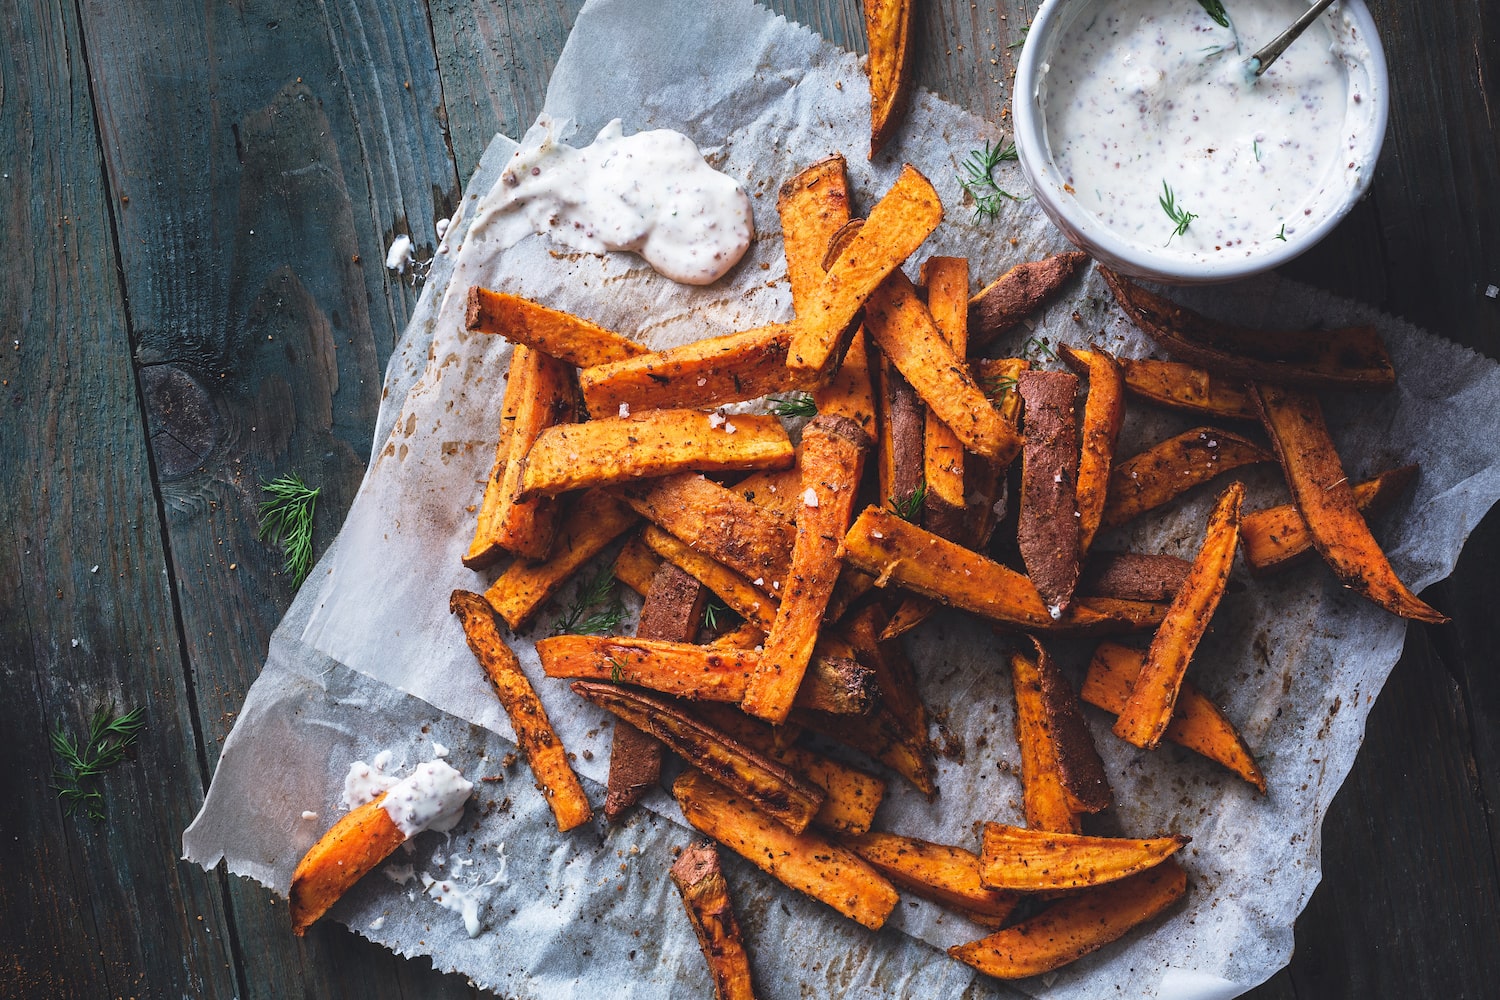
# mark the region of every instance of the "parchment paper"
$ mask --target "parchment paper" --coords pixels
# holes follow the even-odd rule
[[[993,126],[927,94],[918,94],[899,142],[868,163],[868,92],[859,60],[748,1],[598,0],[581,11],[550,83],[544,112],[578,122],[577,145],[615,116],[630,130],[678,128],[751,191],[758,235],[746,259],[718,285],[698,290],[664,280],[632,255],[566,255],[533,237],[502,253],[486,236],[482,202],[514,145],[497,137],[475,176],[389,372],[373,460],[341,535],[299,593],[228,741],[203,811],[183,838],[188,858],[249,876],[284,893],[297,859],[335,817],[347,765],[387,749],[406,767],[431,757],[435,740],[479,787],[468,817],[449,838],[428,834],[384,869],[453,877],[486,901],[484,933],[473,939],[413,881],[367,877],[332,916],[401,954],[421,954],[507,996],[565,997],[607,989],[628,997],[704,996],[709,982],[665,870],[689,836],[668,796],[657,791],[626,825],[559,834],[523,763],[506,766],[513,733],[446,608],[453,587],[482,591],[490,580],[460,566],[493,452],[509,344],[462,330],[463,295],[473,282],[526,295],[660,347],[790,317],[775,190],[798,169],[833,151],[847,155],[856,211],[865,211],[909,161],[937,185],[948,218],[918,253],[967,255],[975,283],[991,281],[1012,264],[1066,248],[1010,163],[996,177],[1018,199],[979,225],[957,181],[961,157],[1001,133]],[[1029,996],[1232,996],[1262,982],[1290,959],[1293,923],[1319,879],[1320,820],[1358,750],[1368,709],[1401,651],[1406,624],[1346,592],[1316,563],[1260,584],[1239,569],[1191,674],[1239,725],[1271,783],[1266,798],[1186,750],[1136,751],[1110,736],[1108,717],[1088,711],[1119,803],[1108,820],[1123,834],[1189,833],[1190,900],[1166,918],[1056,974],[1014,984]],[[1389,343],[1401,382],[1389,393],[1328,395],[1327,416],[1352,477],[1419,460],[1423,471],[1413,492],[1376,525],[1398,574],[1417,590],[1450,573],[1466,535],[1500,495],[1500,443],[1472,418],[1500,406],[1500,369],[1484,358],[1370,309],[1270,277],[1234,287],[1173,293],[1192,306],[1248,326],[1303,328],[1373,321]],[[873,935],[731,858],[730,876],[764,996],[1015,996],[935,950],[980,936],[980,929],[923,902],[903,900],[885,931]],[[975,848],[981,821],[1020,822],[1018,762],[1003,645],[984,624],[944,612],[908,638],[927,702],[943,717],[936,802],[893,780],[878,827]],[[1020,352],[1034,339],[1150,354],[1092,271],[990,353]],[[554,618],[544,613],[536,630],[513,641],[586,781],[604,781],[611,728],[602,715],[538,672],[533,646]],[[1214,490],[1207,487],[1147,523],[1101,537],[1099,545],[1193,555]],[[1123,455],[1190,424],[1134,406],[1122,437]],[[1286,500],[1277,468],[1251,469],[1249,510]],[[1076,679],[1088,648],[1058,643],[1054,650]]]

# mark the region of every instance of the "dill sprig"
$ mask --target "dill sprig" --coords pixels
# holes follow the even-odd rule
[[[988,219],[992,219],[998,214],[1003,199],[1020,200],[1000,187],[994,182],[993,171],[1003,161],[1017,160],[1018,156],[1013,142],[999,148],[987,140],[982,150],[972,150],[961,165],[960,185],[975,201],[973,219],[975,223]]]
[[[606,567],[580,587],[567,610],[554,625],[554,634],[606,634],[615,631],[625,620],[625,610],[615,591],[616,580],[612,571]]]
[[[719,616],[728,612],[728,607],[719,601],[716,597],[710,596],[705,603],[703,611],[703,626],[710,631],[718,630]]]
[[[1200,4],[1213,20],[1223,27],[1230,27],[1230,21],[1226,10],[1221,0],[1199,0]]]
[[[805,392],[797,391],[784,396],[773,396],[769,397],[773,405],[771,411],[775,416],[787,418],[800,417],[815,417],[818,412],[815,400],[811,394]]]
[[[261,488],[271,498],[260,504],[259,515],[261,524],[258,538],[281,544],[285,557],[285,569],[292,575],[294,587],[300,587],[313,566],[312,538],[315,507],[321,489],[309,488],[296,474],[287,474],[269,482],[262,481]]]
[[[611,682],[617,684],[622,683],[623,677],[623,665],[618,659],[613,656],[609,656],[608,661],[610,664],[610,676]]]
[[[101,821],[104,817],[102,793],[94,786],[100,774],[121,762],[125,752],[135,741],[145,722],[140,707],[117,717],[112,703],[96,710],[89,722],[88,735],[81,745],[60,727],[51,734],[52,749],[62,759],[62,765],[54,770],[54,786],[65,805],[66,815],[71,816],[81,808],[90,819]]]
[[[994,375],[985,377],[980,380],[980,386],[986,398],[992,401],[998,401],[1004,398],[1007,394],[1016,390],[1018,386],[1018,380],[1014,377],[1008,376]]]
[[[1163,184],[1163,193],[1159,198],[1159,202],[1163,210],[1175,225],[1175,229],[1168,239],[1168,245],[1173,237],[1184,235],[1188,229],[1192,221],[1200,216],[1176,205],[1175,200],[1175,194],[1164,179]]]
[[[1033,363],[1038,363],[1044,360],[1051,361],[1057,361],[1056,354],[1044,338],[1032,337],[1025,342],[1022,349],[1022,356]]]
[[[918,523],[923,507],[927,490],[925,481],[903,499],[892,496],[887,498],[888,507],[904,520],[914,524]]]

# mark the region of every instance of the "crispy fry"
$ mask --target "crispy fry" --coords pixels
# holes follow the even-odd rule
[[[792,888],[815,898],[870,929],[879,929],[899,900],[895,888],[855,854],[812,833],[794,834],[754,809],[743,799],[697,772],[688,771],[678,778],[672,789],[688,822]]]
[[[1057,750],[1037,659],[1014,650],[1010,657],[1016,713],[1016,730],[1020,750],[1024,813],[1028,828],[1063,833],[1081,833],[1080,810],[1074,808],[1063,783]]]
[[[1241,528],[1242,547],[1246,562],[1257,575],[1266,575],[1294,564],[1313,550],[1313,541],[1305,520],[1294,504],[1283,504],[1244,515]],[[1366,520],[1378,514],[1409,488],[1420,468],[1414,464],[1386,471],[1352,487],[1356,506]]]
[[[906,522],[892,512],[870,506],[854,521],[839,552],[846,563],[876,575],[879,586],[895,585],[1006,625],[1041,632],[1072,634],[1151,627],[1160,619],[1152,606],[1095,599],[1078,599],[1061,619],[1054,619],[1030,579],[981,555]]]
[[[1280,459],[1292,497],[1306,521],[1314,546],[1342,584],[1399,616],[1434,624],[1446,623],[1449,618],[1419,599],[1398,578],[1360,514],[1341,461],[1330,438],[1319,403],[1311,393],[1258,383],[1254,389],[1264,424]]]
[[[1124,381],[1121,367],[1111,354],[1100,350],[1080,351],[1063,344],[1060,348],[1061,356],[1074,370],[1087,375],[1089,382],[1081,425],[1082,447],[1078,470],[1077,488],[1081,555],[1087,555],[1101,520],[1107,497],[1116,444],[1124,417]]]
[[[1086,836],[1029,829],[989,822],[984,827],[978,878],[986,887],[1024,891],[1075,889],[1117,881],[1160,864],[1190,842],[1190,836],[1174,835],[1143,839]]]
[[[776,615],[766,637],[760,668],[750,683],[741,707],[748,713],[778,723],[785,720],[807,668],[840,567],[835,554],[851,518],[870,438],[854,421],[838,416],[818,416],[804,428],[800,454],[803,491],[796,522],[795,543]]]
[[[685,473],[616,487],[615,494],[639,514],[676,537],[695,552],[718,561],[751,580],[761,580],[757,586],[768,594],[780,593],[790,571],[796,526],[772,515],[743,497],[737,489],[728,489],[695,473]]]
[[[753,650],[702,646],[685,643],[617,636],[560,635],[537,640],[536,649],[544,673],[551,677],[603,680],[640,686],[666,694],[706,701],[738,702],[743,696],[745,685],[759,658]]]
[[[1017,454],[1022,441],[989,402],[965,361],[948,342],[903,271],[894,270],[870,296],[866,304],[865,324],[873,341],[909,381],[930,412],[934,413],[969,451],[1001,462]]]
[[[864,0],[863,6],[870,51],[867,65],[871,95],[871,140],[869,158],[873,159],[900,126],[909,97],[914,48],[912,41],[913,25],[912,0]]]
[[[738,415],[729,420],[695,410],[652,410],[632,416],[607,418],[550,427],[540,434],[524,459],[521,499],[687,471],[727,471],[786,467],[794,461],[793,446],[778,421],[772,416]]]
[[[1181,586],[1191,565],[1189,561],[1171,555],[1127,552],[1096,551],[1091,554],[1080,579],[1079,590],[1084,595],[1153,602],[1170,602]]]
[[[1162,913],[1187,892],[1186,873],[1179,864],[1170,861],[1131,877],[1059,900],[1032,918],[980,940],[948,949],[949,955],[990,976],[1003,979],[1023,978],[1054,970],[1118,939],[1131,929]]]
[[[1387,349],[1372,325],[1316,332],[1298,331],[1276,332],[1248,330],[1210,320],[1149,291],[1102,266],[1098,269],[1128,317],[1145,333],[1178,359],[1227,377],[1258,380],[1307,388],[1387,388],[1394,384],[1395,374]]]
[[[1216,705],[1188,681],[1184,680],[1169,724],[1164,734],[1165,738],[1222,765],[1254,786],[1263,794],[1267,791],[1267,780],[1240,735]],[[1122,710],[1145,658],[1145,651],[1104,641],[1097,649],[1090,664],[1080,695],[1083,700],[1106,711],[1117,714]]]
[[[844,838],[843,843],[903,888],[959,912],[983,926],[1000,927],[1021,899],[1017,893],[988,888],[980,883],[980,857],[965,849],[885,832],[871,832],[857,837]]]
[[[1163,505],[1190,489],[1236,468],[1274,460],[1272,453],[1237,434],[1217,428],[1199,427],[1176,435],[1116,465],[1111,475],[1109,494],[1101,526],[1107,528],[1119,526],[1150,510]]]
[[[983,348],[998,335],[1012,328],[1059,290],[1088,259],[1085,253],[1073,251],[1058,254],[1040,261],[1025,262],[1014,267],[970,298],[970,350]]]
[[[852,336],[854,318],[876,287],[903,262],[940,223],[943,209],[931,182],[907,164],[891,188],[872,210],[865,224],[830,266],[823,282],[799,310],[786,363],[796,383],[825,383],[838,366]]]
[[[528,560],[545,559],[554,541],[562,508],[552,498],[520,496],[525,454],[543,430],[574,418],[576,409],[571,367],[523,345],[515,346],[510,378],[520,378],[523,388],[510,433],[507,462],[494,491],[487,489],[479,520],[479,529],[463,562],[474,569],[494,562],[494,550],[508,551]]]
[[[752,399],[772,392],[811,387],[788,374],[785,363],[791,334],[788,326],[777,324],[696,341],[674,348],[582,369],[578,380],[588,411],[596,417],[616,414],[623,405],[637,412],[659,408],[692,409]]]
[[[293,875],[289,895],[293,932],[299,937],[361,878],[376,867],[407,839],[381,804],[383,793],[373,801],[348,812],[314,844],[299,862]]]
[[[924,444],[924,505],[922,521],[925,528],[950,539],[962,541],[966,510],[964,444],[930,407],[926,412]],[[937,328],[958,359],[966,358],[967,350],[968,261],[964,258],[932,257],[923,263],[921,273],[927,292],[928,309]]]
[[[792,831],[801,834],[808,826],[826,798],[825,790],[660,699],[618,685],[577,680],[570,686],[574,692],[661,741],[671,750]]]
[[[715,1000],[755,1000],[748,958],[734,913],[727,883],[722,875],[717,852],[711,843],[703,843],[685,849],[670,869],[670,876],[680,893],[709,969],[715,992]]]
[[[459,617],[468,643],[488,676],[511,722],[517,741],[553,812],[560,831],[568,831],[592,819],[592,810],[582,786],[568,761],[567,752],[550,723],[545,710],[513,653],[501,638],[491,607],[481,595],[455,589],[450,598],[450,611]]]
[[[1235,481],[1222,493],[1209,518],[1204,541],[1192,566],[1153,639],[1145,663],[1132,688],[1131,695],[1112,729],[1119,738],[1148,750],[1158,746],[1171,719],[1180,688],[1189,663],[1222,598],[1239,540],[1240,509],[1244,494],[1244,484]]]
[[[1018,389],[1024,404],[1025,445],[1022,454],[1021,494],[1016,541],[1029,577],[1055,617],[1060,617],[1069,607],[1081,568],[1081,521],[1079,509],[1079,437],[1074,404],[1078,386],[1077,377],[1062,371],[1025,371],[1019,376]]]
[[[547,562],[536,564],[514,562],[486,591],[485,598],[512,630],[519,631],[527,625],[538,611],[576,571],[637,522],[636,515],[602,491],[590,490],[578,497],[566,514],[558,530],[555,553]]]
[[[915,391],[885,355],[877,353],[875,359],[876,395],[878,420],[877,457],[877,481],[881,502],[916,517],[921,511],[920,495],[926,490],[923,481],[924,451],[923,436],[925,419],[921,403]]]
[[[652,581],[663,560],[647,546],[643,538],[636,533],[621,548],[615,559],[614,574],[616,580],[633,590],[643,598],[647,596]]]
[[[1242,380],[1227,378],[1186,363],[1146,359],[1119,358],[1126,389],[1131,394],[1162,406],[1217,419],[1258,420],[1258,414]]]
[[[494,539],[498,523],[509,504],[503,485],[508,463],[512,433],[523,400],[529,393],[529,364],[526,351],[513,351],[509,365],[494,463],[488,478],[476,522],[475,535],[468,550],[461,560],[466,567],[476,570],[486,569],[508,553]]]
[[[645,347],[625,337],[568,313],[550,309],[530,300],[514,295],[473,286],[468,291],[465,325],[471,331],[500,335],[517,344],[521,344],[578,368],[608,363],[646,353]]]

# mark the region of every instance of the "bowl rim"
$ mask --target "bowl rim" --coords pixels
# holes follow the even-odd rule
[[[1022,172],[1045,213],[1072,243],[1111,268],[1129,276],[1179,285],[1224,283],[1260,274],[1288,263],[1323,240],[1369,191],[1389,120],[1389,76],[1382,44],[1365,0],[1339,0],[1329,11],[1349,15],[1370,54],[1362,63],[1369,81],[1369,138],[1359,151],[1364,163],[1355,181],[1334,209],[1313,224],[1307,237],[1247,258],[1191,260],[1156,256],[1150,247],[1127,241],[1092,218],[1064,189],[1062,178],[1048,152],[1044,118],[1037,101],[1037,85],[1044,54],[1060,19],[1069,11],[1105,0],[1046,0],[1029,27],[1014,79],[1012,95],[1013,136]]]

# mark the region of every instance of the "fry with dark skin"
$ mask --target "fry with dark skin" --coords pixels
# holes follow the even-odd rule
[[[1081,568],[1081,520],[1078,508],[1080,447],[1074,403],[1079,380],[1070,373],[1057,371],[1025,371],[1019,376],[1018,389],[1024,404],[1024,439],[1017,543],[1029,577],[1055,617],[1061,617],[1070,604]]]
[[[913,388],[884,354],[875,352],[875,375],[878,428],[876,452],[878,486],[880,501],[915,518],[920,514],[919,495],[924,492],[924,433],[925,419],[921,402]]]
[[[1254,387],[1263,422],[1280,459],[1292,497],[1307,524],[1315,548],[1344,585],[1398,616],[1433,624],[1447,623],[1448,617],[1422,601],[1399,580],[1361,514],[1322,415],[1321,405],[1311,393],[1260,383]]]
[[[1089,258],[1082,252],[1070,251],[1038,261],[1025,262],[1014,267],[973,296],[969,301],[970,349],[976,350],[984,347],[1000,334],[1014,327],[1056,293]]]
[[[1170,606],[1153,639],[1145,663],[1132,688],[1131,695],[1112,729],[1124,741],[1146,749],[1154,749],[1165,735],[1189,663],[1216,610],[1225,589],[1239,539],[1240,509],[1244,494],[1244,484],[1235,481],[1221,495],[1209,517],[1203,543],[1184,582]]]
[[[1154,602],[1170,602],[1180,588],[1191,566],[1189,561],[1166,554],[1129,552],[1093,551],[1080,578],[1079,591],[1085,595]]]
[[[722,874],[716,849],[708,842],[685,849],[670,869],[670,875],[679,892],[707,963],[715,992],[715,1000],[755,1000],[748,958],[731,902],[728,886]]]
[[[549,721],[546,712],[514,654],[502,639],[491,608],[482,595],[455,589],[450,598],[450,610],[459,618],[469,645],[491,682],[511,722],[518,743],[555,817],[559,830],[564,832],[588,822],[592,817],[592,809],[580,782],[569,763],[566,750]]]
[[[1050,718],[1043,695],[1043,686],[1036,658],[1014,651],[1010,657],[1016,713],[1015,717],[1020,756],[1024,816],[1028,827],[1044,831],[1081,834],[1081,811],[1074,807],[1064,785]]]

